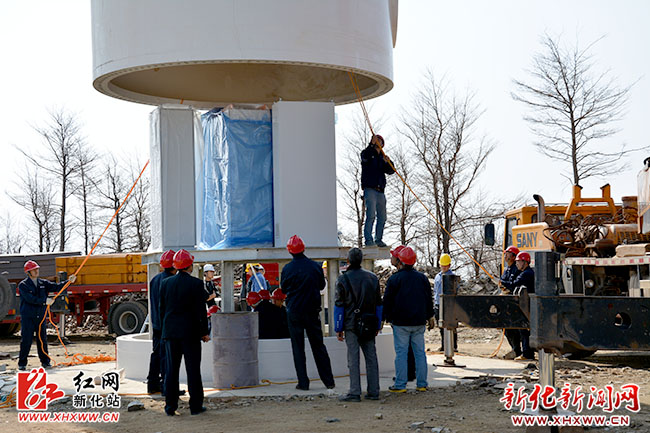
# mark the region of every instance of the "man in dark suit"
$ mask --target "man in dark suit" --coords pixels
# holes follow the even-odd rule
[[[187,250],[182,249],[173,256],[173,267],[179,271],[175,276],[167,278],[162,282],[160,297],[160,313],[162,320],[162,336],[165,343],[166,355],[165,395],[166,399],[165,411],[168,416],[176,415],[178,405],[179,383],[179,373],[181,358],[184,358],[188,383],[190,414],[195,415],[204,412],[203,401],[204,396],[200,369],[201,357],[201,341],[206,342],[210,341],[205,305],[210,298],[204,288],[203,281],[190,275],[194,258]]]

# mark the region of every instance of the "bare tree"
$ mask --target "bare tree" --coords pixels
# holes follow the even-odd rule
[[[583,49],[578,46],[567,48],[560,46],[560,39],[545,35],[542,39],[543,50],[534,56],[532,68],[528,71],[529,81],[514,80],[516,90],[511,94],[515,100],[524,103],[530,112],[524,117],[539,140],[534,143],[541,153],[552,159],[571,164],[571,175],[566,177],[577,185],[583,179],[593,176],[604,176],[620,169],[622,157],[636,149],[626,149],[624,145],[613,146],[610,141],[606,150],[596,144],[618,132],[612,124],[621,119],[632,85],[620,87],[616,84],[617,78],[611,76],[610,71],[597,72],[591,50],[598,41],[593,42]]]
[[[421,183],[421,175],[417,172],[416,161],[410,149],[400,143],[393,143],[397,146],[392,146],[391,159],[398,174],[388,177],[387,191],[388,217],[386,227],[388,233],[396,232],[399,244],[407,245],[424,233],[420,223],[426,212],[409,188],[409,186],[417,192]],[[422,195],[421,190],[417,196]]]
[[[80,145],[75,155],[78,171],[78,175],[73,183],[74,189],[74,194],[81,203],[81,208],[82,212],[81,219],[81,225],[83,229],[84,245],[85,254],[88,254],[94,235],[94,208],[92,204],[91,198],[98,188],[98,181],[96,171],[96,164],[98,157],[88,146]]]
[[[20,253],[26,242],[25,236],[20,228],[20,221],[13,217],[7,212],[4,217],[0,217],[0,227],[2,227],[0,243],[0,251],[5,254],[15,254]]]
[[[407,110],[401,120],[400,131],[405,138],[414,147],[417,158],[424,168],[426,175],[422,182],[430,201],[433,205],[432,211],[436,219],[444,229],[437,232],[435,261],[431,256],[432,263],[437,263],[441,253],[450,251],[450,234],[466,216],[461,214],[461,203],[466,200],[494,146],[483,137],[476,139],[474,135],[475,124],[482,114],[478,106],[474,103],[472,94],[458,95],[448,89],[445,80],[437,81],[432,72],[426,72],[424,81],[415,97],[411,109]],[[433,227],[424,234],[432,235]]]
[[[99,209],[103,209],[107,211],[107,215],[111,215],[117,211],[110,229],[104,237],[108,244],[105,248],[111,252],[115,252],[119,253],[124,252],[128,249],[128,241],[129,237],[127,219],[122,211],[117,212],[123,199],[124,199],[129,189],[126,180],[126,175],[119,167],[119,163],[115,157],[111,156],[105,160],[104,175],[103,181],[98,190],[98,194],[99,202],[95,204]]]
[[[64,251],[70,232],[66,225],[67,199],[72,195],[71,184],[72,177],[79,168],[78,161],[74,154],[85,145],[80,130],[80,126],[75,116],[64,109],[54,109],[49,112],[49,118],[45,125],[33,127],[42,139],[42,147],[43,151],[32,154],[18,148],[37,168],[51,174],[59,183],[60,202],[59,207],[59,251]]]
[[[150,184],[148,176],[143,176],[136,184],[130,197],[127,203],[128,204],[127,217],[129,224],[133,227],[134,233],[134,242],[131,248],[136,251],[146,251],[151,243],[149,197]],[[137,160],[135,165],[131,165],[130,172],[130,182],[132,186],[135,182],[140,172],[140,165]]]
[[[38,239],[39,252],[49,251],[53,251],[57,239],[54,227],[56,220],[56,211],[54,203],[54,194],[52,190],[51,184],[47,179],[43,179],[39,176],[37,171],[32,172],[28,167],[26,167],[18,185],[20,192],[16,194],[9,194],[10,198],[20,206],[30,213],[32,222],[35,226]]]

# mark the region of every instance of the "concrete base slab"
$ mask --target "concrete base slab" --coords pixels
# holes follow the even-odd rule
[[[525,366],[519,363],[512,361],[464,356],[460,355],[455,357],[467,367],[463,368],[435,368],[432,364],[442,361],[443,355],[427,355],[429,388],[437,388],[454,385],[458,380],[462,383],[485,375],[504,376],[506,377],[520,375]],[[328,391],[317,376],[309,376],[313,378],[309,391],[295,390],[296,380],[278,381],[269,381],[263,378],[259,386],[240,389],[223,389],[219,390],[212,388],[210,383],[204,379],[204,389],[206,397],[225,397],[290,396],[295,395],[304,396],[324,394],[328,396]],[[74,377],[82,371],[86,377],[101,376],[102,373],[116,370],[116,362],[106,362],[68,367],[56,368],[48,370],[48,382],[57,384],[68,396],[75,393]],[[160,394],[152,395],[146,394],[146,381],[124,378],[120,383],[119,393],[126,397],[130,396],[140,398],[161,398]],[[349,377],[339,375],[336,380],[335,394],[346,394],[349,387]],[[380,373],[380,389],[385,392],[393,382],[392,373]],[[113,390],[101,390],[101,386],[91,390],[84,390],[80,392],[106,394]],[[407,389],[415,390],[415,382],[408,382]],[[181,380],[181,389],[187,389],[186,383]],[[286,365],[287,371],[293,371],[293,365]],[[361,380],[364,391],[366,379],[362,376]]]

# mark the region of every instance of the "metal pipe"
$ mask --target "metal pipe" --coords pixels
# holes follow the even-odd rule
[[[443,345],[444,347],[445,363],[453,365],[455,363],[453,358],[454,354],[453,337],[452,330],[445,328],[443,332],[443,337],[444,341]]]
[[[537,215],[537,222],[539,223],[544,222],[545,218],[546,218],[545,209],[545,202],[541,195],[535,194],[533,196],[534,200],[536,200],[538,204]]]
[[[225,313],[230,313],[235,311],[234,304],[234,266],[233,262],[222,261],[221,263],[222,301],[222,311]]]
[[[554,367],[555,365],[554,354],[545,352],[542,348],[538,351],[539,363],[539,382],[542,387],[547,386],[554,386]]]

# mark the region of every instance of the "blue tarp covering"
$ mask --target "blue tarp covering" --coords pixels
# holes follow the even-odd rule
[[[273,195],[271,110],[213,109],[202,116],[204,143],[204,159],[203,174],[204,184],[201,232],[199,249],[220,249],[253,246],[273,246]]]

